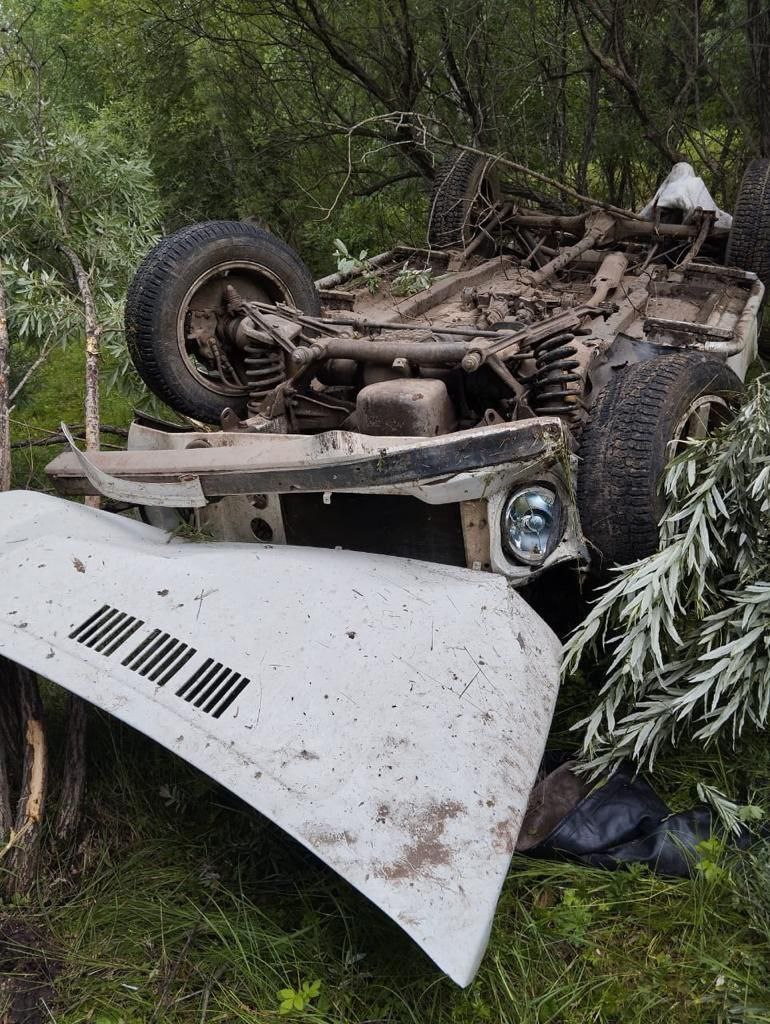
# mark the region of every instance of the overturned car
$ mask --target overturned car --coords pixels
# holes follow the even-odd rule
[[[404,556],[498,572],[520,586],[562,561],[597,567],[633,560],[654,550],[662,507],[656,484],[662,467],[683,440],[709,430],[724,418],[757,351],[757,318],[770,268],[764,239],[770,226],[765,160],[749,166],[731,223],[687,164],[677,166],[642,215],[597,207],[573,217],[525,210],[503,201],[492,163],[470,152],[452,153],[438,175],[432,199],[428,250],[397,249],[314,283],[302,262],[285,244],[255,226],[234,222],[198,223],[163,240],[141,265],[128,295],[125,330],[134,363],[147,384],[172,407],[197,422],[218,424],[220,431],[170,429],[142,418],[132,426],[128,452],[94,457],[94,467],[116,481],[96,484],[72,455],[64,455],[49,470],[63,493],[99,492],[128,497],[117,481],[142,481],[145,508],[164,506],[162,486],[188,480],[188,499],[175,502],[175,514],[148,513],[149,521],[171,525],[197,507],[196,523],[219,537],[348,549]],[[403,295],[404,265],[407,285],[416,279],[427,288]]]
[[[126,335],[136,367],[151,389],[187,419],[183,427],[138,416],[126,452],[64,453],[47,470],[63,494],[99,494],[140,509],[144,523],[39,495],[15,493],[4,498],[0,558],[7,586],[0,598],[0,650],[134,725],[190,761],[284,827],[394,918],[453,979],[466,985],[478,966],[546,741],[557,693],[560,649],[556,636],[519,593],[559,564],[594,571],[647,554],[657,543],[659,472],[678,446],[728,417],[755,352],[768,257],[763,241],[770,226],[768,161],[750,164],[732,219],[720,211],[690,167],[678,165],[641,215],[602,206],[574,215],[523,209],[504,199],[492,162],[465,151],[451,154],[435,180],[427,249],[399,248],[315,282],[297,255],[269,233],[242,221],[195,224],[162,241],[140,266],[126,302]],[[183,540],[188,525],[222,542],[192,545]]]

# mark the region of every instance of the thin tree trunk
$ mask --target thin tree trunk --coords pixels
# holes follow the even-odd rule
[[[9,672],[10,663],[0,657],[0,847],[8,841],[13,824],[12,799],[12,785],[11,781],[12,769],[18,758],[18,719],[15,683],[13,672]]]
[[[8,664],[3,658],[0,662],[0,843],[7,843],[13,823],[11,802],[10,774],[13,755],[16,751],[14,729],[17,723],[15,712],[15,694],[12,680],[4,670]],[[9,490],[11,485],[10,408],[10,351],[5,292],[2,277],[3,264],[0,260],[0,492]]]
[[[63,781],[54,831],[57,838],[64,841],[68,840],[76,830],[80,821],[86,782],[86,760],[85,755],[86,733],[86,702],[71,693],[68,700],[67,729],[62,777]]]
[[[76,696],[70,695],[68,702],[67,731],[65,743],[65,758],[58,812],[54,830],[59,839],[68,839],[76,829],[80,820],[85,789],[86,769],[85,753],[87,720],[85,703]],[[83,306],[85,333],[85,382],[84,427],[86,450],[98,450],[100,443],[100,396],[99,379],[101,326],[98,320],[89,276],[76,252],[70,246],[62,245],[61,249],[73,268]],[[96,496],[86,496],[85,504],[98,508],[101,500]]]
[[[0,492],[9,490],[11,486],[10,412],[10,343],[8,330],[6,300],[2,277],[3,264],[0,259]]]
[[[12,837],[4,850],[10,854],[10,870],[9,889],[10,895],[20,895],[29,891],[36,872],[40,841],[40,831],[44,812],[47,778],[47,747],[42,704],[37,679],[34,674],[19,665],[15,666],[19,696],[20,721],[23,732],[24,748],[20,793]]]
[[[98,450],[100,442],[100,413],[99,404],[100,394],[99,379],[101,326],[98,321],[89,276],[76,252],[67,245],[62,244],[60,248],[72,266],[83,306],[85,331],[85,391],[84,418],[86,450]],[[98,507],[99,503],[98,497],[90,496],[85,499],[87,504]]]

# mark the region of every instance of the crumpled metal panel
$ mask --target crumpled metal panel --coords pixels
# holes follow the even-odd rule
[[[45,495],[14,491],[0,496],[0,651],[144,732],[212,777],[285,829],[390,915],[459,985],[469,983],[478,967],[549,729],[558,683],[559,644],[553,634],[502,577],[396,558],[292,547],[183,543],[154,528]]]

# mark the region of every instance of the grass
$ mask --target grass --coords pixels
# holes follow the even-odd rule
[[[475,983],[463,992],[444,978],[396,926],[298,844],[186,764],[129,729],[94,711],[91,716],[89,791],[83,840],[65,862],[49,850],[36,895],[23,910],[23,920],[46,940],[32,954],[55,965],[55,1005],[50,1009],[57,1024],[92,1021],[98,1024],[214,1024],[279,1021],[279,991],[321,979],[320,995],[289,1019],[345,1024],[382,1021],[410,1024],[523,1024],[619,1022],[623,1024],[770,1022],[770,858],[759,844],[753,853],[722,857],[708,879],[666,881],[638,868],[617,873],[515,857],[499,907],[490,946]],[[746,784],[767,795],[770,761],[765,742],[757,736],[733,763]],[[54,699],[51,725],[53,751],[60,750],[60,701]],[[682,769],[671,781],[684,799],[689,793]]]
[[[733,1024],[770,1022],[770,857],[762,845],[740,856],[717,855],[716,869],[689,880],[666,881],[637,868],[615,874],[567,864],[515,858],[500,902],[490,946],[475,983],[463,991],[444,978],[394,924],[295,842],[184,763],[121,724],[91,712],[86,820],[77,848],[65,854],[49,842],[36,893],[27,905],[0,907],[0,922],[20,919],[41,938],[22,957],[53,973],[55,996],[47,1016],[58,1024],[224,1024],[280,1021],[281,992],[320,980],[320,993],[287,1019],[330,1024],[552,1024],[659,1024]],[[661,762],[656,780],[677,810],[693,803],[698,779],[770,808],[770,751],[765,737],[755,735],[736,752],[682,748]],[[71,348],[47,367],[32,404],[16,414],[33,429],[55,429],[60,419],[80,420],[80,354]],[[569,744],[569,724],[583,713],[591,680],[577,679],[563,689],[551,742]],[[17,485],[36,482],[53,449],[17,458]],[[61,747],[61,698],[51,690],[52,779]],[[131,403],[108,394],[105,421],[127,423]]]

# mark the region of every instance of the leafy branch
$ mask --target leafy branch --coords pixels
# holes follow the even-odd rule
[[[764,376],[751,385],[748,399],[735,418],[708,439],[688,442],[686,450],[668,466],[663,480],[669,506],[661,528],[661,546],[655,554],[621,569],[566,646],[562,673],[567,676],[592,656],[601,659],[607,675],[594,711],[573,728],[583,730],[583,751],[590,769],[597,774],[629,757],[651,768],[660,749],[684,736],[706,745],[725,736],[735,743],[748,724],[764,729],[770,712],[770,378]]]

